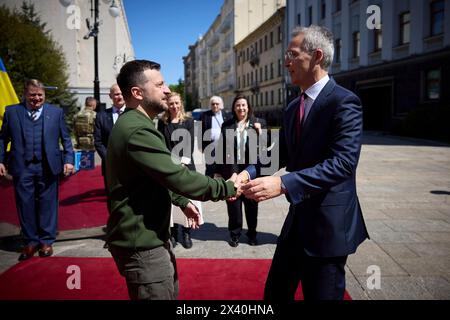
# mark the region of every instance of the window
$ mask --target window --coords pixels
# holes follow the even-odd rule
[[[270,47],[272,48],[274,46],[273,37],[273,32],[274,31],[270,32]]]
[[[297,23],[300,27],[301,23],[301,17],[300,13],[298,14],[297,15]]]
[[[271,103],[272,107],[274,104],[274,92],[275,91],[271,90]]]
[[[357,32],[354,32],[352,36],[353,42],[353,53],[352,57],[355,58],[359,58],[360,54],[360,34],[357,30]]]
[[[341,61],[341,39],[336,39],[335,42],[335,61],[336,63],[340,63]]]
[[[337,12],[341,11],[342,5],[342,0],[335,0],[335,12]]]
[[[426,74],[426,99],[429,100],[439,100],[440,96],[441,71],[439,69],[435,69],[433,70],[429,70]]]
[[[251,75],[251,83],[253,86],[254,82],[254,74],[252,70]]]
[[[270,65],[270,79],[273,79],[274,77],[274,66],[272,62]]]
[[[282,75],[282,61],[280,58],[278,61],[278,77],[281,77]]]
[[[378,29],[374,29],[374,51],[380,51],[382,48],[382,29],[381,27]]]
[[[246,57],[245,61],[248,61],[250,58],[249,51],[249,47],[247,47],[246,52]]]
[[[264,67],[265,71],[265,81],[269,80],[268,79],[268,66],[267,65]]]
[[[282,40],[282,33],[281,26],[278,26],[278,42],[279,44]]]
[[[410,41],[410,12],[405,12],[401,14],[400,14],[399,18],[400,24],[400,32],[399,43],[400,45],[409,43]]]
[[[254,45],[254,54],[257,55],[258,53],[258,45],[257,40]]]
[[[268,105],[269,104],[268,97],[268,91],[266,91],[265,94],[265,105]]]
[[[237,81],[238,79],[237,83],[238,81],[237,87],[238,85],[238,89],[241,87],[240,82],[240,78],[239,75]]]
[[[264,38],[264,43],[265,51],[267,51],[268,47],[268,38],[266,34]]]
[[[262,37],[259,41],[259,46],[261,54],[263,52],[263,48]]]
[[[321,0],[321,19],[325,19],[326,15],[326,5],[325,0]]]
[[[430,10],[431,36],[442,34],[444,31],[444,0],[438,0],[430,3]]]
[[[283,100],[282,102],[282,88],[279,88],[278,91],[278,103],[281,104],[282,104]]]
[[[311,25],[313,21],[312,20],[312,6],[309,6],[308,9],[308,24]]]

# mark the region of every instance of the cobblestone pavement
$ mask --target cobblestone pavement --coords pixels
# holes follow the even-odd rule
[[[388,136],[366,132],[357,177],[358,193],[371,239],[363,243],[355,254],[349,257],[347,267],[347,289],[353,299],[450,299],[450,146],[426,141]],[[231,248],[227,242],[228,238],[226,206],[224,202],[207,202],[203,204],[205,223],[201,228],[192,233],[194,246],[188,250],[179,245],[175,247],[176,257],[203,258],[272,258],[275,248],[275,243],[288,209],[288,203],[283,196],[260,204],[258,222],[258,246],[249,246],[243,234],[239,247]],[[56,256],[79,256],[110,257],[108,251],[103,248],[102,227],[89,229],[61,232],[54,247]],[[0,222],[0,273],[17,263],[18,249],[17,237],[19,228]],[[203,164],[197,164],[198,170],[203,172]],[[196,153],[196,163],[201,156]]]

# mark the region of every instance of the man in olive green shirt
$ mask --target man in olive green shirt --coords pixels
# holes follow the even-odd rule
[[[169,229],[171,209],[171,203],[181,207],[194,228],[198,227],[199,211],[187,198],[204,201],[227,199],[236,196],[236,190],[233,182],[220,179],[211,179],[172,161],[171,154],[167,148],[162,135],[155,127],[153,121],[155,116],[168,108],[167,96],[170,92],[162,77],[159,64],[145,60],[137,60],[125,63],[116,79],[125,100],[127,108],[115,124],[108,143],[106,165],[106,176],[109,193],[110,216],[108,220],[106,242],[120,272],[126,279],[130,299],[176,299],[178,294],[178,281],[175,260],[170,243]]]

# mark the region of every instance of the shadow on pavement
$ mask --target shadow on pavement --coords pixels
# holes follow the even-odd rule
[[[191,238],[199,240],[208,241],[221,241],[228,242],[229,238],[229,230],[225,227],[218,227],[212,223],[205,223],[197,230],[193,230],[191,233]],[[258,231],[257,235],[258,245],[269,244],[276,244],[277,240],[277,235],[271,233],[263,232]],[[243,228],[240,241],[246,244],[247,238],[245,234],[247,230]]]
[[[430,140],[420,139],[410,137],[402,136],[397,136],[391,135],[387,133],[378,131],[364,131],[362,143],[366,145],[387,145],[410,146],[425,146],[434,147],[438,146],[441,147],[450,147],[450,145],[442,142]]]

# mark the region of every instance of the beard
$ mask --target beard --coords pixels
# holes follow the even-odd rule
[[[168,106],[159,101],[154,100],[150,98],[144,96],[142,103],[142,107],[148,112],[149,110],[149,112],[158,114],[167,110],[168,108]]]

